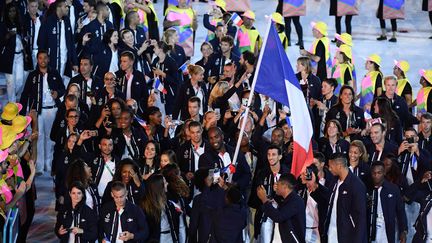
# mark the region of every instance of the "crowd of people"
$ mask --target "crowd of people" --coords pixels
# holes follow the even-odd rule
[[[3,227],[9,210],[19,208],[18,242],[25,242],[35,213],[36,189],[34,179],[49,172],[54,181],[57,218],[52,227],[60,242],[258,242],[432,242],[432,94],[432,70],[420,70],[420,90],[416,95],[406,75],[411,68],[407,60],[395,60],[393,71],[381,70],[381,57],[371,52],[364,64],[367,74],[358,78],[353,61],[351,23],[356,7],[342,15],[340,9],[346,1],[332,0],[330,13],[336,16],[337,35],[330,41],[326,22],[312,22],[313,43],[309,50],[305,50],[299,16],[304,15],[304,1],[298,1],[293,11],[292,1],[281,1],[271,17],[284,48],[291,46],[290,31],[291,19],[296,27],[301,56],[296,60],[296,75],[305,99],[313,127],[313,158],[297,178],[292,173],[294,146],[290,109],[269,97],[250,91],[257,67],[257,62],[264,38],[254,26],[256,13],[240,6],[248,6],[249,1],[210,0],[211,11],[204,15],[202,24],[208,32],[206,41],[199,45],[202,58],[192,65],[198,19],[191,0],[165,1],[163,21],[151,0],[57,0],[53,1],[25,0],[8,0],[1,4],[2,20],[0,24],[0,72],[5,73],[9,103],[2,109],[0,129],[0,222]],[[385,40],[385,1],[380,0],[378,15],[383,31],[378,40]],[[423,0],[423,6],[432,19],[432,0]],[[340,22],[346,15],[347,31],[341,34]],[[396,42],[396,17],[392,22],[393,36],[389,41]],[[335,42],[338,50],[331,54],[331,42]],[[239,140],[240,148],[235,162],[236,145]],[[243,120],[246,124],[243,134],[239,129]]]

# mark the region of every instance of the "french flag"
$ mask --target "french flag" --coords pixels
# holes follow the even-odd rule
[[[146,128],[147,126],[146,122],[140,118],[136,116],[135,117],[135,118],[138,122],[143,128]]]
[[[268,96],[284,105],[289,107],[291,112],[290,121],[293,131],[293,158],[291,172],[294,176],[298,177],[303,170],[312,163],[313,159],[312,139],[313,131],[312,124],[308,108],[302,90],[280,40],[279,36],[274,24],[272,23],[267,37],[265,41],[258,60],[257,77],[255,87],[255,91]]]
[[[230,20],[231,21],[236,25],[239,27],[243,24],[243,20],[241,18],[238,14],[234,12],[231,17]]]
[[[184,74],[182,75],[187,75],[188,73],[187,66],[188,66],[190,62],[189,60],[187,61],[183,64],[180,66],[178,70],[179,70]]]
[[[167,91],[162,83],[159,78],[160,77],[156,77],[154,83],[154,88],[158,90],[164,94],[167,94]]]

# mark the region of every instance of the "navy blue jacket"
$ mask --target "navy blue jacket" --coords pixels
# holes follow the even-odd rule
[[[110,47],[106,44],[103,43],[100,47],[99,49],[92,49],[97,51],[89,52],[93,54],[92,55],[94,64],[93,67],[93,74],[97,76],[103,78],[105,74],[105,73],[109,71],[113,52]],[[120,61],[119,51],[117,49],[117,53],[118,59]],[[88,53],[89,51],[85,46],[84,48]]]
[[[12,74],[13,70],[13,66],[15,54],[16,44],[16,36],[20,37],[23,47],[22,52],[24,57],[26,52],[26,43],[22,37],[25,36],[21,33],[19,33],[20,30],[18,29],[16,34],[11,34],[10,33],[10,28],[7,27],[5,23],[0,23],[0,72]],[[10,34],[10,35],[6,39],[6,34]],[[29,68],[25,68],[25,70],[29,70]]]
[[[190,215],[189,234],[189,243],[195,243],[197,242],[202,243],[207,243],[211,232],[212,224],[212,211],[223,207],[225,203],[225,191],[216,184],[209,188],[205,188],[201,193],[194,197],[191,211]]]
[[[80,74],[78,74],[78,75],[70,79],[67,89],[68,89],[71,84],[78,84],[81,90],[81,99],[86,102],[87,94],[87,93],[91,91],[93,93],[93,97],[99,90],[103,89],[104,85],[104,84],[100,78],[100,77],[92,75],[91,77],[92,81],[91,87],[89,87],[88,88],[86,79]]]
[[[231,204],[217,210],[214,210],[213,213],[212,236],[210,242],[217,243],[221,242],[226,243],[243,243],[242,230],[246,227],[247,223],[247,219],[248,211],[246,205],[235,204]]]
[[[425,138],[425,135],[421,132],[420,131],[418,135],[419,139],[418,142],[419,148],[428,151],[431,155],[432,153],[432,136],[430,136],[427,138]]]
[[[331,147],[329,139],[325,137],[321,137],[318,141],[319,151],[325,155],[325,158],[330,158],[330,157],[333,153],[332,147]],[[341,153],[348,157],[349,146],[350,146],[349,142],[342,138],[340,138],[336,143],[336,152]]]
[[[387,99],[391,102],[392,106],[392,108],[396,113],[398,116],[400,121],[403,128],[412,127],[414,123],[415,124],[418,124],[418,121],[416,117],[411,114],[413,113],[410,112],[407,104],[405,98],[402,97],[396,94],[394,94],[394,98],[390,99],[384,93],[380,96]]]
[[[279,224],[279,230],[282,242],[287,243],[305,242],[306,220],[305,210],[305,206],[303,201],[301,197],[293,190],[289,195],[280,202],[278,202],[278,208],[274,208],[270,200],[262,205],[261,209],[263,210],[264,214],[268,216],[274,222]]]
[[[135,154],[134,158],[136,162],[138,162],[143,158],[144,152],[144,145],[147,140],[147,135],[141,130],[143,129],[137,129],[133,127],[131,127],[132,132],[131,141],[131,145],[135,151],[134,150]],[[125,149],[127,149],[126,142],[122,130],[118,128],[116,128],[112,130],[112,134],[111,135],[113,139],[114,149],[112,153],[116,156],[120,158],[121,158],[123,154]]]
[[[366,188],[359,178],[355,176],[349,171],[348,175],[340,186],[339,189],[339,193],[337,203],[337,219],[336,219],[338,238],[339,242],[362,243],[367,242],[366,213]],[[327,235],[329,226],[332,208],[333,205],[330,202],[332,195],[329,201],[329,206],[326,219],[324,232],[320,232],[324,235]],[[334,185],[329,188],[335,189],[337,185],[337,180]]]
[[[237,160],[236,172],[234,174],[232,178],[234,183],[236,183],[240,190],[245,197],[246,191],[250,186],[251,177],[251,173],[249,165],[247,162],[243,153],[239,152]],[[218,168],[221,169],[224,165],[223,161],[219,156],[217,151],[210,147],[209,146],[201,156],[200,155],[198,166],[199,168],[208,169]],[[224,144],[226,151],[229,155],[232,161],[235,149],[227,144]],[[234,164],[234,161],[231,162]]]
[[[142,27],[138,26],[137,25],[136,30],[134,30],[128,26],[128,27],[124,28],[129,30],[133,33],[134,37],[134,41],[135,47],[140,48],[146,39],[146,35],[144,29]]]
[[[147,103],[149,95],[149,93],[144,75],[143,73],[133,69],[132,75],[133,75],[131,87],[131,98],[137,101],[138,107],[138,112],[137,110],[138,115],[143,116],[145,111],[147,107]],[[120,70],[115,73],[117,77],[118,81],[118,87],[126,98],[127,91],[128,81],[126,77],[126,72]]]
[[[339,121],[341,125],[344,132],[346,131],[348,118],[346,114],[343,110],[341,106],[337,105],[339,106],[333,106],[327,113],[326,118],[326,122],[327,122],[332,119],[335,119]],[[351,125],[347,127],[359,128],[363,129],[367,126],[366,125],[364,117],[364,110],[359,107],[354,105],[352,111],[351,121]],[[352,141],[356,139],[360,139],[361,138],[360,134],[355,134],[357,135],[352,135],[350,136],[351,140]]]
[[[427,243],[427,238],[432,237],[427,235],[427,231],[428,227],[427,217],[432,207],[432,192],[428,183],[424,183],[420,184],[420,182],[415,182],[417,183],[412,184],[409,189],[410,193],[409,197],[420,204],[420,210],[415,225],[416,232],[413,239],[412,243]],[[428,182],[431,183],[431,181]]]
[[[418,157],[415,153],[417,163],[417,169],[414,169],[411,165],[411,159],[412,161],[411,153],[407,151],[402,152],[399,156],[398,159],[398,165],[400,169],[403,176],[406,177],[408,169],[411,169],[412,174],[414,181],[420,181],[426,171],[430,170],[430,154],[426,150],[420,149],[419,150],[420,152]]]
[[[175,120],[180,114],[180,119],[183,120],[190,118],[190,116],[188,110],[188,102],[189,98],[196,96],[195,91],[190,81],[189,80],[185,82],[179,87],[179,88],[177,92],[176,101],[174,105],[174,108],[172,116]],[[208,101],[209,93],[204,82],[199,82],[199,87],[203,94],[203,100],[201,100],[201,105],[203,108],[203,110],[204,114],[207,110],[208,106]]]
[[[59,235],[58,231],[62,225],[66,229],[73,227],[72,222],[74,219],[74,215],[75,213],[75,218],[79,220],[78,224],[74,223],[80,228],[84,230],[83,234],[77,234],[79,242],[87,243],[96,241],[98,236],[97,215],[95,211],[94,211],[85,204],[85,202],[81,202],[81,205],[78,205],[76,209],[73,209],[71,204],[68,205],[57,214],[57,221],[55,225],[55,234],[59,237],[60,241],[65,243],[69,242],[69,232],[63,235]]]
[[[135,242],[145,242],[149,235],[149,228],[146,219],[146,217],[142,210],[137,206],[127,201],[124,208],[124,210],[120,217],[121,226],[123,231],[127,231],[134,234],[134,240],[125,241],[130,243]],[[116,207],[114,202],[110,202],[102,207],[100,216],[99,221],[99,239],[105,239],[111,240],[112,227],[114,226],[114,217],[116,214]]]
[[[61,52],[60,48],[61,32],[59,28],[61,26],[60,21],[56,15],[57,14],[52,14],[45,19],[41,24],[37,41],[39,49],[46,50],[48,51],[50,59],[49,65],[52,69],[56,70],[60,70],[60,52]],[[65,71],[65,75],[71,76],[71,69],[73,65],[78,65],[78,60],[76,51],[74,41],[72,30],[69,17],[63,18],[65,29],[65,36],[67,52],[67,61]]]
[[[91,48],[97,48],[104,43],[102,42],[104,33],[110,29],[114,29],[113,25],[109,20],[105,20],[105,26],[101,24],[97,18],[93,20],[89,23],[90,24],[85,25],[80,33],[81,34],[80,39],[87,33],[91,33],[92,35],[89,41],[90,42],[85,45],[87,45]],[[87,53],[82,53],[85,54],[89,54]]]
[[[395,236],[396,228],[396,221],[398,224],[398,232],[402,232],[407,230],[407,219],[405,211],[405,206],[401,196],[399,188],[395,185],[385,180],[384,180],[380,194],[381,205],[383,213],[385,223],[386,231],[388,242],[396,242]],[[368,205],[368,230],[371,231],[371,209]]]
[[[210,76],[216,76],[218,79],[223,73],[223,68],[225,65],[227,61],[227,59],[221,54],[223,53],[213,53],[209,58],[210,66],[212,67],[210,72]],[[240,66],[239,61],[240,61],[240,57],[233,53],[235,52],[231,51],[230,59],[229,59],[231,63],[233,63],[238,67]]]
[[[42,78],[43,76],[38,69],[37,69],[29,73],[20,99],[20,103],[24,106],[23,107],[20,114],[25,114],[32,109],[34,109],[40,114],[42,107],[42,102],[43,82]],[[48,71],[48,76],[47,78],[49,89],[53,91],[57,91],[58,95],[57,99],[55,100],[56,104],[60,104],[60,98],[65,94],[65,88],[62,79],[57,71],[49,68]]]
[[[363,140],[363,141],[367,149],[367,151],[369,155],[369,165],[370,163],[378,161],[378,156],[380,160],[382,159],[389,154],[397,155],[398,153],[398,146],[392,142],[387,140],[385,141],[383,150],[380,157],[379,156],[379,152],[377,151],[375,146],[372,142],[370,138],[370,136]]]

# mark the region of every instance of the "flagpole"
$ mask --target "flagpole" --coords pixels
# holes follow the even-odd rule
[[[253,97],[257,79],[259,72],[263,55],[264,54],[264,50],[260,50],[260,52],[257,64],[256,69],[255,75],[254,75],[247,105],[243,118],[239,135],[236,146],[234,155],[233,160],[234,165],[237,166],[238,162],[237,160],[239,152],[241,142],[245,128],[247,120],[248,120],[248,116]],[[270,16],[268,18],[267,28],[265,38],[263,44],[263,46],[265,49],[270,29],[272,23],[272,20]],[[229,179],[230,182],[232,178],[232,174]]]

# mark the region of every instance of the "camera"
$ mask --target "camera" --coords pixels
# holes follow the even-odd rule
[[[411,143],[409,144],[415,143],[414,138],[415,137],[409,137],[405,140],[409,143]]]
[[[90,97],[94,97],[94,93],[91,91],[87,91],[86,94],[86,96]]]
[[[308,168],[306,170],[306,174],[305,179],[309,181],[312,180],[312,172],[313,174],[312,169]]]

